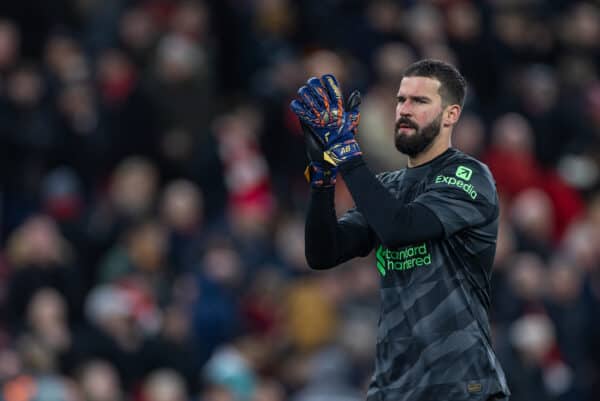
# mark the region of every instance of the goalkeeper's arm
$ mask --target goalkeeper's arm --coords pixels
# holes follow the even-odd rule
[[[312,188],[305,230],[305,251],[309,266],[314,269],[324,269],[333,267],[356,256],[366,256],[377,243],[393,248],[423,241],[441,238],[444,234],[443,228],[437,217],[428,208],[416,203],[402,204],[391,195],[368,170],[361,159],[342,167],[347,177],[347,184],[358,207],[347,213],[338,222],[335,211],[333,187],[319,188]]]
[[[374,245],[374,234],[361,214],[355,209],[348,212],[338,221],[336,215],[334,203],[334,187],[325,187],[323,188],[312,188],[305,228],[305,254],[309,266],[314,269],[328,269],[357,256],[367,256]]]

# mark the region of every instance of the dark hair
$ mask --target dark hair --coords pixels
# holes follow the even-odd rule
[[[426,77],[438,80],[441,84],[439,91],[443,105],[458,104],[463,107],[466,91],[466,80],[454,66],[442,61],[429,59],[425,59],[414,63],[408,66],[403,73],[403,77]]]

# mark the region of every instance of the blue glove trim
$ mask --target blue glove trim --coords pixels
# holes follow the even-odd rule
[[[310,182],[311,186],[320,188],[325,187],[330,187],[335,185],[336,181],[337,171],[337,167],[333,167],[319,163],[314,163],[314,162],[307,166],[304,174],[308,182]]]

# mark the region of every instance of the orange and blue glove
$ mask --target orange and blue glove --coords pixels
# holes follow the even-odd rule
[[[339,84],[333,75],[327,74],[319,78],[309,78],[306,85],[301,87],[298,92],[299,99],[292,101],[290,106],[293,112],[298,116],[304,132],[307,153],[310,163],[305,173],[313,186],[329,186],[334,185],[338,165],[357,156],[362,154],[355,137],[360,118],[359,106],[361,101],[359,92],[355,91],[350,95],[345,108]]]

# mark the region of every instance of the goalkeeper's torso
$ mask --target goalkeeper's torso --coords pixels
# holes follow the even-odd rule
[[[368,400],[420,401],[429,400],[471,400],[497,393],[509,394],[503,372],[492,348],[488,315],[491,268],[495,251],[498,222],[498,203],[493,179],[486,166],[456,150],[452,149],[424,166],[379,175],[379,179],[401,203],[417,202],[427,207],[436,214],[442,223],[446,234],[444,239],[413,244],[399,248],[389,249],[380,244],[376,246],[376,264],[381,277],[381,312],[379,321],[375,371],[368,393]]]

